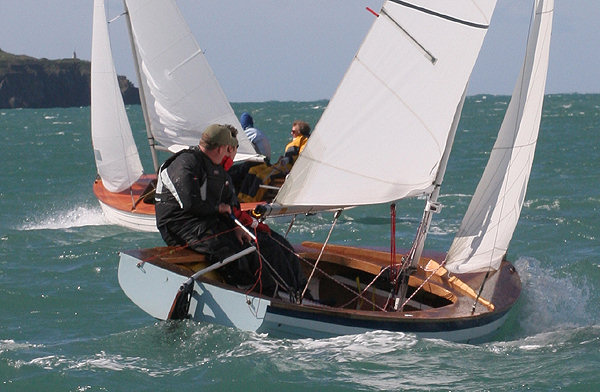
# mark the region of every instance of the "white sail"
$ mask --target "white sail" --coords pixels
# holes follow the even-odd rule
[[[196,145],[203,130],[209,125],[215,123],[230,124],[241,130],[239,122],[205,57],[184,19],[174,0],[125,0],[133,32],[133,36],[140,62],[139,66],[142,76],[140,83],[144,85],[146,93],[145,99],[149,108],[151,131],[157,142],[170,149],[175,149],[179,146]],[[240,143],[239,154],[257,155],[251,143],[241,131],[237,136]]]
[[[297,161],[275,201],[282,206],[348,206],[381,203],[430,192],[447,139],[456,110],[479,52],[495,6],[496,0],[473,1],[419,0],[408,2],[395,0],[386,2],[309,140],[308,144]]]
[[[118,82],[111,51],[104,0],[94,0],[93,31],[91,65],[91,124],[92,140],[97,169],[106,189],[112,192],[120,192],[131,186],[142,174],[143,170],[131,131]]]
[[[552,0],[537,0],[534,9],[535,14],[530,32],[524,64],[488,163],[461,225],[447,256],[447,269],[452,272],[472,272],[498,268],[506,252],[516,226],[522,208],[535,151],[539,128],[546,81],[554,4]]]

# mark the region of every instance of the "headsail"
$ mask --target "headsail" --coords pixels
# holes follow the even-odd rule
[[[125,110],[111,51],[104,0],[94,0],[94,5],[91,74],[91,123],[92,139],[97,169],[106,189],[112,192],[120,192],[131,186],[142,174],[143,170]]]
[[[410,2],[394,0],[386,2],[309,140],[308,144],[294,166],[275,202],[284,206],[348,206],[381,203],[430,192],[457,107],[477,57],[495,6],[496,0],[472,1],[415,0]]]
[[[145,99],[148,107],[152,133],[157,142],[167,148],[174,148],[178,145],[187,146],[197,144],[201,133],[211,123],[221,123],[230,124],[241,130],[239,122],[203,53],[183,17],[174,0],[125,0],[131,23],[136,48],[140,61],[141,84],[145,87]],[[256,156],[255,150],[250,142],[241,131],[237,136],[240,143],[238,155]]]
[[[524,64],[488,163],[455,239],[447,255],[447,269],[452,272],[472,272],[498,268],[506,252],[519,218],[525,195],[537,141],[546,81],[554,4],[552,0],[536,0],[534,8],[534,18],[530,32]]]

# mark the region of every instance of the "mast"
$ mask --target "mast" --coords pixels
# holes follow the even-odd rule
[[[148,114],[147,105],[145,98],[144,84],[141,77],[139,59],[133,34],[129,12],[126,2],[126,0],[123,0],[123,3],[125,11],[131,47],[135,66],[136,75],[138,80],[140,100],[147,132],[147,137],[150,149],[153,163],[154,171],[158,173],[159,166],[154,136],[152,135],[150,121]]]
[[[462,97],[457,107],[448,137],[446,145],[436,176],[433,189],[428,198],[424,211],[423,216],[418,228],[417,234],[409,252],[406,264],[412,268],[416,267],[420,259],[424,246],[424,244],[431,222],[434,213],[438,213],[442,210],[438,199],[442,182],[444,177],[457,129],[466,96],[466,86]]]

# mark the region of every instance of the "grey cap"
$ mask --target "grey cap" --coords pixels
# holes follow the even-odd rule
[[[203,141],[209,144],[217,145],[221,146],[226,145],[234,147],[238,147],[238,142],[236,138],[232,135],[231,131],[227,126],[219,124],[212,124],[206,128],[203,132],[201,137]]]

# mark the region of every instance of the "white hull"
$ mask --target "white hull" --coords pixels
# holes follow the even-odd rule
[[[456,320],[444,319],[430,320],[414,318],[409,315],[398,312],[394,315],[389,314],[384,317],[375,317],[338,314],[330,308],[322,305],[296,305],[280,300],[273,300],[238,290],[228,289],[218,283],[213,284],[199,279],[195,283],[189,311],[190,318],[196,321],[213,323],[236,328],[245,331],[253,331],[280,336],[321,338],[334,336],[365,333],[369,331],[382,330],[410,333],[423,338],[435,338],[460,342],[476,341],[489,335],[501,327],[507,316],[508,310],[491,317],[485,316]],[[144,311],[157,319],[166,320],[178,290],[188,277],[160,267],[149,262],[141,263],[139,259],[126,253],[121,253],[118,274],[120,285],[127,296]]]
[[[212,285],[196,281],[194,288],[194,293],[190,302],[190,310],[191,318],[197,321],[205,321],[233,327],[246,331],[256,331],[262,326],[269,301],[265,299],[228,290]],[[119,283],[127,296],[138,306],[153,317],[162,320],[166,320],[170,309],[179,288],[189,278],[148,263],[138,266],[140,260],[121,252],[118,274]]]
[[[106,218],[110,223],[126,227],[134,230],[148,232],[158,232],[156,225],[155,215],[142,214],[134,212],[128,212],[114,208],[106,204],[99,200],[103,213]]]

